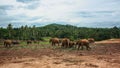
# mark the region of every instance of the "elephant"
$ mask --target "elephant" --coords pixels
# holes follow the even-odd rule
[[[95,42],[94,38],[88,38],[89,43],[94,43]]]
[[[48,41],[53,45],[51,46],[55,46],[57,43],[59,47],[60,42],[59,38],[52,38]]]
[[[69,48],[70,48],[74,47],[76,43],[74,41],[70,41],[69,44]]]
[[[11,47],[12,43],[12,40],[4,40],[4,46],[7,47]]]
[[[31,40],[27,40],[27,44],[32,44],[32,41]]]
[[[80,39],[82,40],[78,40],[76,43],[77,46],[78,44],[78,51],[81,46],[83,50],[83,46],[85,46],[87,50],[91,49],[89,45],[89,41],[86,39]]]
[[[12,43],[13,45],[18,44],[20,44],[20,41],[18,40],[13,40]]]
[[[62,47],[66,47],[65,48],[69,47],[70,40],[67,38],[63,38],[62,41]]]
[[[33,40],[33,42],[39,44],[40,41],[38,40]]]

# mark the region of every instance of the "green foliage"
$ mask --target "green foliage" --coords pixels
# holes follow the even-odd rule
[[[116,26],[112,28],[92,28],[78,27],[70,25],[65,25],[53,24],[47,25],[43,27],[36,27],[34,24],[33,27],[30,27],[26,25],[27,26],[22,26],[19,28],[14,28],[13,29],[12,24],[8,24],[8,27],[6,28],[0,28],[0,38],[3,39],[12,39],[27,40],[37,40],[46,41],[47,39],[47,42],[50,38],[51,37],[67,38],[70,38],[70,40],[82,39],[87,38],[95,38],[95,40],[103,40],[113,38],[120,38],[120,28],[116,27]]]

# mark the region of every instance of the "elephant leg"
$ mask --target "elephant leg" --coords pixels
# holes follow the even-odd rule
[[[54,46],[56,46],[56,43],[54,43]]]
[[[10,47],[10,44],[7,46]]]
[[[69,45],[70,48],[74,47],[72,46],[74,45]]]
[[[62,44],[62,47],[64,47],[64,44]]]
[[[89,51],[91,48],[88,44]]]
[[[70,48],[71,48],[71,45],[67,46]]]
[[[59,42],[58,45],[59,47]]]
[[[8,44],[6,44],[6,47],[8,47]]]
[[[66,44],[65,47],[66,49],[68,46],[68,44]]]
[[[65,43],[65,48],[67,48],[67,45]]]
[[[5,43],[4,46],[5,47],[6,47]]]
[[[88,50],[91,49],[89,45],[86,45],[86,49]]]
[[[66,46],[67,49],[69,47],[69,43],[67,43]]]
[[[7,47],[9,47],[7,43],[6,46]]]
[[[63,47],[63,44],[61,44],[61,47]]]
[[[67,48],[69,48],[69,43],[67,43]]]
[[[67,45],[67,48],[70,48],[70,45]]]
[[[64,42],[63,47],[65,47],[65,43]]]
[[[57,43],[54,43],[54,46],[57,46]]]
[[[64,47],[64,44],[62,42],[62,47]]]
[[[81,48],[83,51],[84,48],[82,44]]]
[[[78,51],[80,49],[80,45],[78,45]]]
[[[53,43],[53,46],[55,46],[55,43]]]
[[[7,47],[7,44],[4,44],[5,47]]]
[[[54,45],[52,41],[52,47]]]
[[[10,44],[10,47],[12,47],[12,44]]]
[[[65,49],[66,45],[65,43],[63,47],[64,47]]]

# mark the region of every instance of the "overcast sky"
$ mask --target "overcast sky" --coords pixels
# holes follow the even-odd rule
[[[0,0],[0,27],[5,27],[10,23],[12,23],[14,27],[18,27],[22,25],[32,25],[41,26],[53,23],[64,24],[69,24],[82,27],[111,27],[116,26],[120,27],[120,0]]]

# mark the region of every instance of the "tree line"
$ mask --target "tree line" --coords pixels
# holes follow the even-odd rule
[[[32,27],[25,25],[26,26],[22,26],[18,28],[13,28],[13,25],[12,24],[8,24],[7,28],[2,28],[1,26],[0,31],[0,39],[9,39],[24,40],[44,40],[43,37],[54,37],[63,38],[67,37],[65,38],[70,38],[72,40],[80,39],[89,38],[94,38],[96,40],[103,40],[113,38],[120,38],[120,27],[113,26],[115,27],[111,28],[92,28],[82,27],[78,27],[70,25],[65,25],[55,24],[51,24],[44,26],[40,27],[36,27],[34,24]]]

